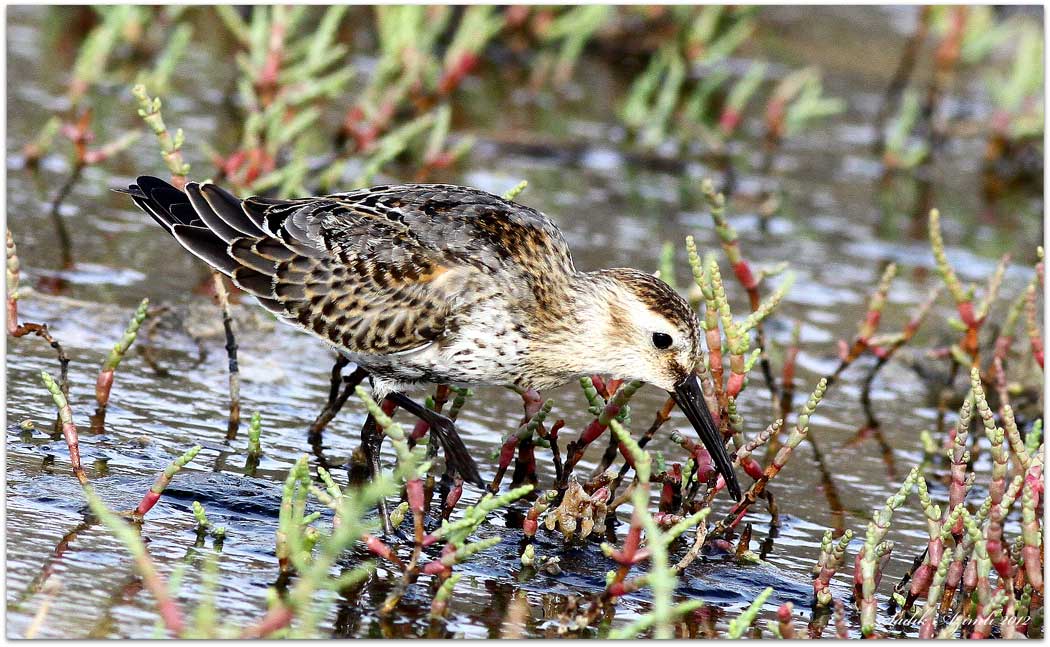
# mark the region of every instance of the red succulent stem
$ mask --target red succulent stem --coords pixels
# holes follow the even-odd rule
[[[741,259],[733,264],[732,268],[737,279],[748,293],[752,310],[757,309],[761,303],[757,292],[758,282],[747,260]],[[739,243],[735,241],[733,244],[739,247]]]
[[[404,570],[405,566],[393,549],[380,539],[370,534],[364,534],[363,539],[368,550],[374,554],[395,564],[399,569]]]
[[[461,497],[463,492],[463,479],[458,476],[455,479],[453,486],[448,493],[443,510],[443,517],[448,519]]]
[[[546,499],[542,497],[531,506],[523,523],[523,531],[526,537],[531,540],[535,535],[538,530],[539,524],[539,517],[548,507],[548,503]]]
[[[781,639],[793,639],[797,638],[796,631],[793,620],[793,603],[787,602],[781,605],[777,611],[777,620]]]
[[[96,399],[101,409],[107,406],[115,376],[115,370],[110,369],[108,370],[102,370],[99,374],[96,384]]]
[[[569,455],[565,465],[563,474],[567,475],[582,458],[588,445],[601,436],[608,428],[608,421],[614,419],[621,411],[621,407],[615,403],[614,398],[610,398],[602,413],[590,422],[578,440],[568,446]],[[621,444],[620,452],[630,461],[629,453]]]
[[[519,440],[516,434],[511,434],[504,443],[501,448],[498,467],[501,472],[505,471],[508,467],[513,458],[514,454],[519,442]]]
[[[151,490],[146,493],[136,509],[135,514],[140,517],[145,515],[148,511],[152,509],[159,500],[162,493]]]
[[[443,96],[452,92],[462,81],[467,75],[475,69],[479,62],[480,58],[475,52],[463,52],[459,56],[452,64],[447,67],[438,83],[438,93]]]
[[[457,563],[457,551],[456,547],[450,544],[446,544],[442,550],[440,559],[429,561],[422,569],[423,574],[440,576],[443,579],[448,577],[452,572],[452,566]]]
[[[733,354],[730,357],[730,364],[731,372],[725,390],[726,398],[736,398],[744,387],[745,377],[745,357],[741,354]]]
[[[291,607],[279,602],[276,606],[269,610],[260,622],[252,626],[245,629],[241,634],[240,639],[264,638],[281,629],[290,625],[294,618],[294,613]]]
[[[414,478],[407,481],[406,486],[406,492],[410,510],[416,513],[422,513],[424,510],[424,502],[423,481],[418,478]]]
[[[85,470],[82,466],[79,448],[79,441],[77,429],[73,423],[63,423],[62,428],[63,435],[67,444],[73,473],[82,485],[86,485],[88,481]]]
[[[741,466],[750,477],[756,480],[761,478],[763,474],[763,469],[759,463],[753,457],[747,456],[742,459]]]
[[[914,572],[909,591],[909,602],[927,595],[935,573],[944,555],[944,544],[939,531],[932,535],[927,547],[927,558]]]
[[[639,551],[642,528],[641,520],[637,516],[636,512],[632,517],[632,522],[624,541],[623,549],[611,551],[610,558],[622,566],[629,566],[634,564]]]
[[[603,379],[600,375],[595,374],[590,377],[593,386],[598,393],[603,399],[608,400],[611,394]]]
[[[740,112],[731,108],[726,108],[722,113],[719,119],[719,127],[721,128],[723,135],[727,137],[733,134],[742,119],[742,116]]]

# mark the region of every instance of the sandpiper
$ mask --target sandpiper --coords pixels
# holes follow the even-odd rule
[[[703,360],[699,319],[686,301],[658,277],[626,267],[586,272],[576,271],[567,245],[557,226],[539,211],[473,188],[436,184],[378,186],[339,194],[294,199],[240,198],[213,184],[189,182],[182,191],[157,178],[144,176],[123,192],[174,236],[182,246],[225,275],[280,319],[324,340],[370,375],[375,400],[387,398],[429,423],[445,452],[447,467],[480,486],[478,469],[451,422],[404,395],[410,388],[427,384],[519,386],[544,391],[585,375],[604,374],[645,381],[669,392],[695,428],[735,500],[742,496],[724,441],[704,399],[695,369]],[[378,464],[378,451],[372,450],[373,471]]]

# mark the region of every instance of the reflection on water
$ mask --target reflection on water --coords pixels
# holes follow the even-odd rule
[[[69,51],[52,52],[45,11],[22,8],[9,11],[8,221],[18,240],[26,286],[65,282],[62,296],[28,293],[21,305],[24,320],[48,322],[73,358],[71,396],[85,461],[111,508],[131,508],[156,473],[191,444],[205,449],[172,486],[143,526],[151,554],[166,571],[181,562],[201,563],[189,506],[199,499],[215,522],[229,528],[221,563],[223,611],[231,624],[257,617],[275,575],[273,540],[280,483],[297,456],[310,451],[304,432],[327,395],[330,353],[315,341],[239,308],[244,411],[262,411],[264,458],[254,480],[242,476],[245,439],[225,444],[226,368],[217,313],[207,299],[189,290],[206,276],[203,268],[122,198],[106,190],[139,173],[163,171],[149,144],[85,174],[61,213],[71,233],[75,266],[63,269],[44,203],[67,171],[59,158],[49,158],[37,179],[18,167],[17,151],[41,126],[41,115],[61,106]],[[852,336],[885,263],[895,260],[901,269],[884,314],[885,330],[899,329],[936,280],[922,225],[914,225],[907,184],[879,189],[869,125],[906,33],[907,9],[824,12],[769,11],[753,53],[792,65],[822,64],[829,94],[846,98],[849,110],[800,138],[788,139],[769,176],[752,175],[750,162],[739,166],[731,212],[747,255],[761,266],[789,260],[797,282],[767,329],[773,366],[779,366],[795,320],[802,330],[796,403],[836,364],[835,341]],[[699,180],[718,171],[700,162],[666,166],[620,148],[611,99],[625,81],[599,60],[586,60],[598,73],[581,75],[578,98],[539,106],[518,102],[493,71],[468,91],[465,129],[480,140],[463,165],[438,178],[501,193],[524,177],[530,184],[520,200],[551,215],[564,230],[581,270],[622,265],[654,270],[662,242],[674,241],[680,268],[684,268],[683,238],[692,233],[704,249],[718,246],[699,192]],[[766,562],[745,568],[716,557],[695,564],[684,577],[681,593],[734,611],[769,584],[776,588],[767,608],[792,600],[798,610],[809,606],[809,575],[824,529],[844,526],[861,532],[870,514],[921,458],[919,432],[936,424],[935,396],[909,364],[946,337],[948,307],[942,299],[913,347],[881,371],[870,396],[881,433],[873,435],[859,399],[864,367],[852,367],[834,386],[812,423],[813,444],[804,445],[773,487],[783,523],[770,543],[765,512],[755,514],[755,541]],[[62,577],[63,587],[42,636],[149,637],[155,616],[118,541],[85,517],[84,503],[68,475],[65,444],[50,432],[52,408],[36,377],[41,369],[54,370],[53,355],[34,338],[8,340],[7,388],[8,635],[21,636],[35,610],[31,594],[44,566]],[[1004,248],[1015,252],[1003,293],[1012,297],[1028,279],[1036,239],[1041,239],[1042,195],[1016,195],[1008,208],[982,203],[976,189],[982,141],[962,138],[945,151],[935,172],[934,199],[944,215],[950,256],[964,281],[985,278]],[[466,566],[467,579],[458,587],[448,631],[472,637],[497,636],[505,606],[519,585],[530,597],[534,636],[553,631],[553,619],[540,613],[553,597],[600,590],[607,567],[594,548],[539,547],[561,557],[562,572],[518,582],[517,547],[509,536],[490,553]],[[229,72],[213,64],[224,43],[206,31],[173,82],[171,119],[187,128],[190,162],[210,168],[197,142],[221,131],[226,117],[215,91]],[[94,374],[141,297],[169,306],[205,339],[204,354],[179,326],[158,326],[150,343],[160,373],[137,351],[121,364],[104,430],[90,434]],[[459,418],[465,440],[490,478],[500,435],[517,423],[521,403],[504,389],[480,389]],[[429,598],[406,598],[404,617],[386,627],[366,611],[384,592],[370,589],[360,605],[347,601],[328,619],[337,635],[425,634]],[[362,411],[348,408],[328,429],[324,451],[330,463],[345,464],[355,445]],[[101,140],[138,120],[121,88],[113,88],[95,109]],[[773,416],[759,378],[740,401],[749,434],[764,428]],[[552,394],[568,435],[586,425],[582,394],[572,385]],[[911,548],[926,535],[922,513],[910,506],[898,512],[889,538]],[[644,426],[666,396],[647,388],[633,404],[635,427]],[[897,582],[915,555],[901,548],[887,565],[885,582]],[[760,195],[776,188],[783,206],[771,220],[757,216]],[[624,599],[618,623],[645,611],[645,594]],[[737,152],[745,162],[761,145],[745,138]],[[671,454],[668,428],[649,448]],[[566,146],[521,145],[540,134]],[[553,478],[549,464],[540,460],[540,483]],[[731,297],[743,312],[743,295],[734,283]],[[189,575],[185,590],[200,586],[199,577]],[[840,577],[837,595],[846,597],[848,583]],[[23,431],[18,422],[34,420],[35,431]]]

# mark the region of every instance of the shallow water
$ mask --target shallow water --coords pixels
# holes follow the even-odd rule
[[[151,554],[166,573],[183,561],[201,565],[190,505],[196,499],[229,534],[222,551],[220,601],[226,623],[241,624],[258,617],[277,572],[272,543],[281,483],[296,457],[309,452],[305,431],[326,398],[331,354],[317,342],[238,307],[243,411],[262,411],[264,459],[254,479],[243,476],[245,436],[226,444],[227,376],[218,312],[206,297],[191,289],[207,278],[204,269],[121,197],[107,191],[140,173],[164,173],[149,137],[103,168],[89,168],[63,207],[76,265],[63,271],[45,204],[68,170],[60,156],[48,157],[38,177],[21,168],[18,151],[37,132],[48,112],[61,107],[71,52],[41,9],[11,8],[8,13],[8,221],[18,242],[25,287],[65,284],[60,296],[29,291],[19,304],[22,321],[47,321],[71,357],[71,398],[85,465],[104,499],[115,509],[130,509],[164,465],[194,443],[204,445],[201,454],[176,479],[142,527]],[[746,53],[791,67],[820,64],[827,93],[847,99],[849,110],[786,142],[768,176],[756,174],[761,123],[747,123],[734,148],[739,174],[730,212],[746,255],[760,266],[789,260],[797,281],[767,329],[773,366],[779,368],[794,320],[802,322],[796,404],[837,364],[836,340],[852,337],[886,261],[900,266],[883,319],[882,331],[898,330],[937,280],[922,223],[912,220],[914,185],[907,179],[880,191],[878,161],[871,156],[872,119],[913,18],[909,10],[823,8],[818,14],[770,7]],[[653,271],[664,240],[676,243],[679,284],[689,279],[682,240],[691,233],[703,249],[719,245],[698,191],[701,177],[721,175],[703,162],[661,163],[629,153],[611,110],[627,79],[600,59],[586,59],[571,97],[528,102],[494,69],[466,86],[458,132],[479,138],[463,164],[437,178],[501,193],[524,178],[530,185],[518,200],[547,213],[563,228],[581,270],[624,265]],[[913,344],[880,372],[871,395],[882,438],[855,438],[866,423],[859,397],[867,359],[843,374],[811,422],[815,446],[804,444],[772,488],[779,502],[782,526],[770,544],[765,511],[756,513],[753,549],[762,548],[763,564],[745,567],[713,556],[690,566],[678,593],[703,599],[733,615],[767,585],[775,587],[766,612],[789,600],[809,617],[810,574],[824,529],[841,525],[862,536],[868,517],[921,459],[920,432],[936,423],[935,393],[910,365],[948,337],[949,301],[942,297]],[[64,583],[41,637],[148,637],[154,630],[152,605],[136,584],[130,560],[119,542],[97,524],[82,528],[84,501],[69,474],[66,446],[49,433],[54,411],[37,373],[57,370],[52,352],[35,338],[7,339],[7,591],[9,636],[22,636],[40,599],[31,592],[46,567]],[[943,214],[949,256],[964,281],[984,280],[1003,251],[1014,254],[1003,292],[1010,298],[1026,283],[1042,231],[1042,194],[1027,191],[987,205],[978,192],[982,140],[953,138],[934,168],[933,197]],[[506,604],[520,586],[531,605],[530,636],[556,632],[553,610],[562,596],[600,590],[608,565],[594,546],[572,549],[541,543],[540,553],[560,555],[562,572],[518,582],[517,541],[510,532],[502,544],[468,565],[451,607],[447,633],[472,637],[497,636]],[[189,161],[204,172],[209,166],[196,142],[219,136],[231,114],[220,105],[228,71],[213,63],[224,47],[216,29],[201,25],[187,59],[176,75],[164,117],[187,130]],[[135,351],[121,363],[104,429],[92,431],[93,378],[138,300],[170,305],[203,340],[203,349],[174,326],[161,326],[152,342],[162,375]],[[382,588],[373,588],[362,600],[341,600],[328,620],[334,636],[426,635],[429,594],[409,595],[397,621],[380,621],[371,610],[381,602]],[[489,456],[520,415],[520,400],[503,389],[478,389],[459,419],[465,441],[477,456]],[[920,511],[910,504],[896,514],[889,538],[898,541],[880,589],[885,594],[907,569],[927,531]],[[123,86],[103,87],[94,110],[100,141],[139,123]],[[344,463],[356,445],[362,410],[348,406],[325,434],[325,454],[333,464]],[[577,386],[550,393],[569,439],[588,422]],[[757,370],[741,403],[749,434],[771,421],[765,387]],[[981,67],[957,82],[954,100],[974,120],[989,113],[977,76],[993,70]],[[664,399],[655,389],[644,389],[632,404],[635,429],[644,428]],[[764,225],[757,213],[758,194],[770,188],[781,192],[782,209]],[[647,608],[644,594],[623,599],[616,623],[627,622]],[[669,431],[686,423],[676,416],[650,447],[672,455]],[[740,313],[745,309],[742,291],[730,281],[730,297]],[[836,594],[845,601],[849,582],[839,575]],[[495,460],[480,460],[483,476],[492,476]],[[200,586],[199,576],[188,576],[184,592]],[[883,626],[890,635],[907,635],[909,628]],[[553,476],[541,459],[541,485]],[[28,418],[37,428],[27,433],[18,424]],[[480,534],[500,532],[502,518]],[[935,498],[945,495],[942,485],[930,484]]]

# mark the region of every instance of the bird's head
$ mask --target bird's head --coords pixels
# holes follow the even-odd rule
[[[584,360],[590,362],[594,373],[610,374],[627,379],[641,380],[667,391],[687,417],[708,450],[734,498],[739,499],[741,495],[722,436],[704,399],[697,371],[703,361],[701,342],[702,331],[698,317],[685,299],[663,281],[652,275],[632,269],[614,269],[598,272],[600,315],[605,324],[605,336],[592,342],[593,356]]]
[[[601,271],[603,289],[600,294],[605,328],[600,350],[593,359],[606,365],[602,373],[611,373],[623,378],[641,380],[670,392],[695,373],[695,369],[703,359],[700,341],[701,330],[698,318],[687,302],[667,284],[655,276],[636,270],[623,268]]]

